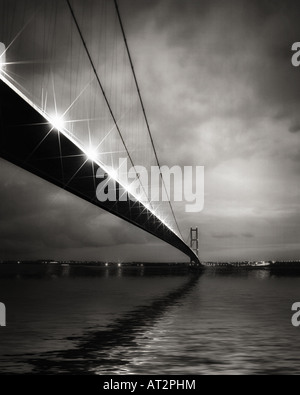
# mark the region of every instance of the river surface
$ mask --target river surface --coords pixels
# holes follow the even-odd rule
[[[274,272],[264,269],[208,269],[200,273],[191,273],[168,269],[164,270],[140,268],[63,267],[56,265],[1,265],[0,266],[0,301],[6,305],[6,327],[0,327],[0,373],[5,374],[149,374],[300,374],[300,329],[291,325],[291,307],[294,302],[300,302],[300,275],[294,273]]]

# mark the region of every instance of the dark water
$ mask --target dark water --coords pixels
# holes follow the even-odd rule
[[[0,327],[0,373],[59,374],[63,373],[82,374],[300,374],[300,329],[291,325],[291,305],[300,299],[300,277],[294,273],[275,273],[269,270],[207,270],[202,273],[185,273],[144,269],[107,269],[94,267],[70,267],[26,265],[0,265],[0,301],[7,305],[7,327]]]

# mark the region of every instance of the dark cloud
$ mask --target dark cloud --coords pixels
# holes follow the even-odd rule
[[[255,236],[251,233],[243,233],[242,236],[248,238],[252,238]]]
[[[300,123],[296,123],[298,124],[293,124],[289,129],[289,130],[291,133],[295,133],[300,131]]]
[[[227,239],[239,237],[237,235],[233,233],[228,232],[226,233],[215,233],[211,236],[218,239]]]
[[[176,160],[184,163],[188,157],[198,161],[197,155],[206,160],[207,145],[199,140],[199,150],[190,152],[190,142],[195,140],[197,130],[214,118],[223,119],[225,123],[233,119],[238,119],[248,123],[238,134],[247,133],[246,128],[256,127],[255,122],[266,115],[275,117],[278,112],[284,113],[287,121],[298,118],[300,73],[291,66],[291,44],[299,38],[300,30],[297,20],[300,14],[299,5],[296,1],[289,1],[284,5],[276,2],[258,1],[249,2],[241,0],[226,2],[217,1],[203,2],[177,2],[160,2],[159,15],[157,5],[144,16],[146,23],[140,35],[127,24],[133,44],[133,52],[138,54],[143,40],[150,53],[149,57],[137,59],[141,63],[140,70],[147,69],[149,80],[144,82],[144,96],[151,98],[155,96],[156,84],[160,85],[164,93],[154,101],[150,99],[148,105],[152,115],[150,119],[158,120],[159,124],[153,124],[162,158],[167,158],[171,146],[178,146]],[[160,52],[161,42],[165,43],[164,63],[157,57],[155,62],[149,60],[155,58],[155,50]],[[149,35],[149,29],[154,29],[151,24],[157,17],[160,22],[160,28],[155,35]],[[170,131],[161,140],[161,133],[166,130]],[[216,146],[219,156],[223,154]],[[241,152],[240,146],[235,155]]]
[[[214,238],[221,239],[229,239],[241,237],[248,238],[252,238],[255,236],[251,233],[246,233],[248,232],[242,233],[225,232],[227,231],[223,232],[212,233],[212,237]]]

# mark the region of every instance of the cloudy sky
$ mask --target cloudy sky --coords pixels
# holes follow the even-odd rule
[[[298,1],[261,0],[257,1],[235,0],[120,0],[120,9],[148,117],[161,164],[205,166],[205,209],[197,214],[185,213],[183,204],[176,203],[174,207],[182,233],[187,238],[190,226],[198,226],[200,231],[200,260],[280,259],[300,258],[300,185],[299,181],[300,161],[300,69],[291,66],[292,43],[300,40],[300,6]],[[0,259],[12,259],[51,258],[56,259],[185,260],[183,255],[155,238],[2,160],[0,164],[1,185],[0,190]]]

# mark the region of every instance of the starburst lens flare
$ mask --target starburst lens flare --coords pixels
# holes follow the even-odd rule
[[[51,118],[51,123],[53,127],[54,128],[58,130],[59,131],[63,130],[65,126],[65,123],[62,117],[57,115],[52,117]]]
[[[98,158],[98,154],[97,150],[90,147],[86,151],[86,155],[88,159],[92,161],[96,161]]]

